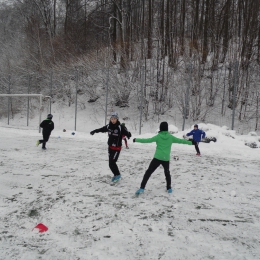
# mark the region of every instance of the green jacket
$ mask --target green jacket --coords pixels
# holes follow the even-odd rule
[[[192,142],[187,140],[177,138],[172,135],[167,131],[164,131],[160,132],[155,136],[151,138],[137,138],[136,137],[135,142],[144,143],[149,143],[156,142],[157,147],[155,152],[154,157],[155,158],[159,160],[166,161],[170,161],[170,157],[171,147],[173,143],[177,143],[182,144],[192,145]]]

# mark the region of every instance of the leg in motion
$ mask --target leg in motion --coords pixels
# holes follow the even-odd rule
[[[44,149],[45,151],[46,147],[46,143],[48,142],[50,135],[50,134],[43,133],[43,140],[40,140],[40,143],[42,143],[42,149]]]
[[[143,179],[141,183],[141,187],[139,188],[145,189],[145,187],[150,177],[155,170],[160,166],[161,162],[161,161],[155,158],[154,157],[150,164],[144,175]]]
[[[164,169],[164,172],[166,180],[166,188],[169,193],[171,193],[172,190],[171,185],[171,177],[169,169],[169,166],[170,162],[168,161],[164,161],[166,162],[162,162],[162,165]]]
[[[197,142],[195,146],[195,148],[198,156],[199,154],[200,156],[200,151],[198,146],[199,144],[199,142]]]
[[[120,151],[112,150],[109,148],[108,147],[109,163],[109,167],[112,172],[114,175],[115,176],[121,175],[120,174],[118,167],[116,163],[119,157],[120,153]]]

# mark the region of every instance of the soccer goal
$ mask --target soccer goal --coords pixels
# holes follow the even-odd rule
[[[41,117],[43,109],[42,105],[42,101],[43,97],[45,98],[49,98],[50,102],[50,106],[51,104],[51,97],[49,96],[44,96],[41,94],[0,94],[0,97],[39,97],[40,99],[39,106],[39,126],[40,124],[41,122]],[[40,134],[41,130],[40,126],[39,127],[39,132]],[[9,114],[8,116],[8,125],[9,123]]]

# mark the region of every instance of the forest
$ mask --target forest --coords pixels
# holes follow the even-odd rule
[[[250,125],[251,130],[259,131],[260,61],[260,1],[252,0],[15,0],[2,2],[0,6],[0,94],[23,93],[41,93],[52,96],[53,101],[62,102],[70,106],[75,103],[75,95],[79,97],[78,107],[85,109],[85,102],[98,102],[104,110],[106,88],[109,93],[109,107],[129,107],[135,105],[136,112],[142,109],[143,121],[175,110],[185,119],[205,121],[214,123],[215,118],[225,117],[234,120],[240,124]],[[13,99],[10,108],[13,114],[20,110],[23,103]],[[6,110],[6,103],[3,98],[0,107],[0,117],[4,115]],[[36,109],[32,104],[31,109]]]

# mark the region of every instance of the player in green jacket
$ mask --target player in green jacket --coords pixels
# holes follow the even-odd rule
[[[194,145],[192,141],[177,138],[172,135],[168,132],[168,123],[163,121],[160,125],[160,129],[159,133],[155,136],[151,138],[135,138],[134,137],[133,142],[148,143],[156,142],[156,149],[153,160],[151,161],[149,166],[144,175],[143,179],[141,183],[140,189],[136,191],[137,196],[138,195],[144,192],[145,187],[152,173],[161,165],[163,166],[166,179],[166,188],[168,192],[168,193],[172,193],[171,182],[171,177],[169,169],[171,147],[173,143],[185,144],[190,145]]]

